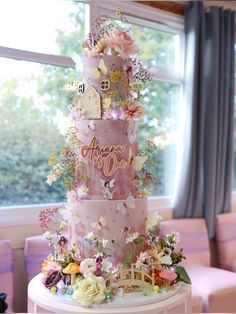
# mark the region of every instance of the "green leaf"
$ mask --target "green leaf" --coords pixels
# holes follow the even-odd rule
[[[176,274],[177,273],[179,281],[181,281],[187,284],[191,284],[191,280],[186,271],[184,268],[185,267],[179,266],[178,265],[175,269]]]

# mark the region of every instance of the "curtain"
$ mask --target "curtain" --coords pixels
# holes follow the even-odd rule
[[[201,1],[187,2],[185,10],[185,72],[184,95],[184,110],[182,114],[184,120],[183,139],[184,147],[180,150],[178,158],[178,172],[176,186],[174,206],[174,218],[205,217],[210,237],[214,237],[215,229],[215,215],[231,210],[232,177],[233,167],[233,152],[234,78],[234,49],[235,27],[235,16],[234,12],[217,7],[212,7],[206,12]]]

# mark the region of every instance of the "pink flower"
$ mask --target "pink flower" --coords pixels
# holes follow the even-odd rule
[[[136,119],[141,117],[144,115],[144,111],[143,106],[142,106],[137,102],[133,100],[126,100],[122,108],[122,112],[121,119],[125,120],[126,119]]]
[[[175,280],[177,278],[177,274],[171,270],[165,269],[166,270],[162,270],[159,274],[160,277],[171,282]]]
[[[129,55],[139,52],[139,49],[132,38],[130,37],[129,33],[123,30],[119,29],[113,29],[115,30],[108,31],[104,36],[104,38],[108,47],[112,48],[115,52],[119,53],[122,59],[126,59],[129,58]]]
[[[112,120],[113,116],[112,118],[112,110],[110,109],[108,109],[104,111],[102,117],[102,119],[107,120]]]

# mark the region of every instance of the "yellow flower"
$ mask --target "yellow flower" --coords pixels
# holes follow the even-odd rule
[[[105,98],[104,97],[102,104],[102,105],[104,109],[108,109],[110,107],[111,103],[111,98],[109,97]]]
[[[109,80],[110,78],[111,83],[115,83],[121,80],[122,78],[122,72],[118,69],[113,69],[112,71],[111,69]]]
[[[150,196],[151,193],[149,193],[151,192],[145,189],[139,191],[139,196],[142,197],[146,197]]]

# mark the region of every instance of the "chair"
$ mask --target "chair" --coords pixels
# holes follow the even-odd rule
[[[227,213],[218,215],[216,219],[216,240],[219,258],[220,267],[231,271],[236,272],[236,212],[230,212],[232,213]]]
[[[0,292],[3,292],[7,294],[7,298],[6,301],[8,305],[7,313],[12,313],[13,311],[13,256],[12,251],[11,244],[9,240],[0,240]]]
[[[24,251],[25,263],[26,271],[28,279],[28,282],[35,276],[40,273],[41,268],[43,260],[50,254],[50,249],[48,244],[48,240],[47,240],[42,236],[34,236],[32,237],[27,237],[25,240],[25,246]]]
[[[203,311],[211,313],[232,313],[236,311],[236,274],[229,271],[213,267],[210,266],[210,250],[207,230],[204,219],[173,219],[161,222],[161,229],[165,232],[178,231],[180,234],[181,240],[179,244],[179,248],[183,248],[186,259],[183,264],[188,272],[192,282],[193,291],[202,297],[203,305]]]

